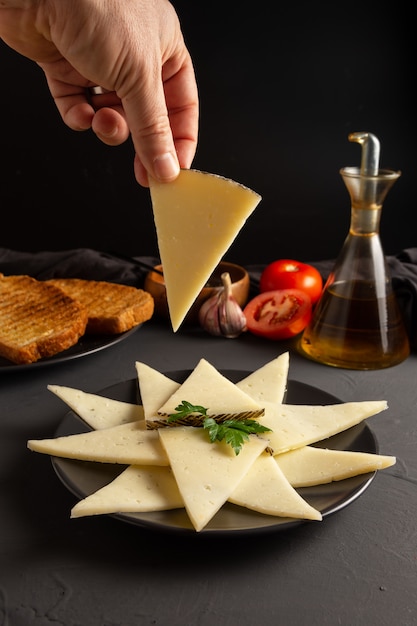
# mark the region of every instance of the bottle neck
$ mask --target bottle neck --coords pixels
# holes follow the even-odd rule
[[[381,213],[382,206],[372,208],[355,208],[353,205],[351,211],[350,234],[359,236],[364,235],[379,235]]]
[[[388,192],[401,174],[399,171],[387,170],[379,170],[377,175],[373,176],[367,175],[363,175],[358,168],[347,167],[340,170],[341,175],[349,193],[351,200],[351,219],[350,234],[359,236],[363,235],[366,236],[379,234],[380,220],[383,203]]]

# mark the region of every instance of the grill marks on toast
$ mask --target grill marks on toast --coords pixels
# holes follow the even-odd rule
[[[150,319],[154,310],[154,301],[152,296],[147,292],[137,288],[103,281],[94,281],[79,279],[53,279],[46,281],[39,281],[27,275],[4,276],[0,272],[0,355],[17,364],[26,364],[35,362],[42,358],[52,356],[75,345],[84,334],[120,334]]]
[[[33,363],[42,358],[52,356],[76,344],[87,328],[88,314],[85,306],[68,295],[54,285],[38,281],[28,276],[0,276],[0,355],[17,364]]]
[[[57,278],[46,281],[48,283],[58,287],[85,306],[88,312],[88,320],[86,332],[90,334],[119,334],[147,321],[152,317],[154,310],[154,301],[152,296],[147,292],[134,287],[103,281],[95,281],[73,278]]]

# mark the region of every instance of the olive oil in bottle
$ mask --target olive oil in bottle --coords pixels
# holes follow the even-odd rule
[[[302,351],[311,358],[326,364],[349,369],[379,369],[391,366],[404,360],[409,355],[409,347],[402,317],[394,293],[378,299],[374,292],[373,285],[365,281],[352,281],[346,284],[334,283],[323,294],[312,322],[302,337]]]
[[[400,309],[396,299],[379,235],[379,225],[382,206],[387,193],[399,176],[400,172],[379,169],[379,140],[369,133],[353,133],[348,139],[362,144],[362,168],[344,168],[340,172],[351,197],[351,219],[350,230],[314,311],[312,319],[300,339],[299,348],[302,354],[324,364],[337,367],[362,370],[386,368],[397,364],[408,357],[410,350],[409,341]]]

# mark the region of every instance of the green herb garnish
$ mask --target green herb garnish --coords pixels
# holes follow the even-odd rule
[[[184,400],[183,400],[181,404],[176,407],[175,408],[176,413],[170,414],[168,418],[168,422],[172,422],[181,419],[185,418],[194,413],[201,415],[207,415],[207,409],[204,407],[198,405],[194,405]]]
[[[251,419],[242,419],[240,420],[228,419],[220,423],[216,421],[214,417],[207,417],[207,408],[198,405],[194,405],[186,401],[182,401],[182,403],[175,408],[176,413],[169,415],[168,422],[172,422],[196,413],[205,417],[202,424],[203,428],[208,431],[211,443],[224,440],[227,444],[231,445],[236,455],[240,453],[243,444],[249,440],[249,435],[263,433],[271,431],[271,429],[260,424],[257,420]]]
[[[236,455],[240,453],[243,444],[250,439],[248,435],[262,433],[272,430],[252,419],[242,420],[227,420],[219,425],[213,418],[207,417],[204,421],[203,427],[208,430],[211,442],[226,440],[225,442],[231,445]]]

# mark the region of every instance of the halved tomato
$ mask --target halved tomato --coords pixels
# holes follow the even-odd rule
[[[284,289],[260,293],[247,303],[243,311],[247,321],[247,329],[254,334],[270,339],[283,339],[290,338],[302,332],[312,317],[312,307],[311,298],[301,290],[293,289]]]

